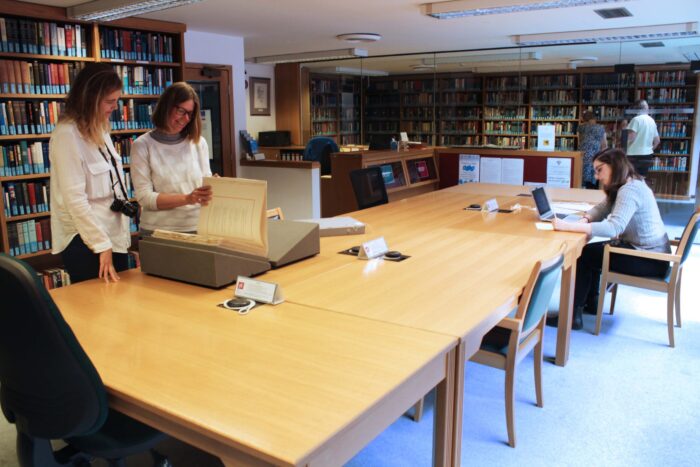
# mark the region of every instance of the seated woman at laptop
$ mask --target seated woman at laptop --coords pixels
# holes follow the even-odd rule
[[[574,312],[573,329],[582,329],[582,312],[596,313],[604,246],[611,242],[618,247],[670,253],[670,243],[653,193],[629,161],[624,152],[618,149],[608,149],[597,154],[592,161],[596,178],[603,187],[606,199],[586,213],[579,222],[571,223],[554,218],[553,225],[556,230],[582,232],[590,236],[611,237],[611,241],[591,243],[585,246],[577,263],[576,280],[574,298]],[[662,277],[667,273],[669,262],[612,254],[610,260],[611,270],[637,276]],[[547,325],[557,325],[556,317],[548,319]]]

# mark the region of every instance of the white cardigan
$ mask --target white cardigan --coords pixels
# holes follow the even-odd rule
[[[150,230],[162,229],[181,232],[196,231],[200,209],[200,205],[188,205],[166,210],[158,210],[156,201],[159,193],[174,194],[188,194],[201,185],[203,177],[211,176],[208,147],[205,139],[201,137],[197,145],[187,139],[179,143],[170,145],[158,142],[148,133],[138,138],[133,144],[131,150],[131,175],[136,197],[142,207],[140,228]]]

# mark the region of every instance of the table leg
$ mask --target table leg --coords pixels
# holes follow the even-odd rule
[[[454,439],[452,432],[455,423],[453,419],[455,412],[455,384],[454,369],[456,357],[458,349],[454,348],[446,356],[446,366],[445,379],[437,385],[433,424],[433,466],[438,467],[451,466],[452,444]]]
[[[565,366],[568,360],[573,310],[573,303],[575,282],[576,270],[576,263],[574,260],[568,268],[565,267],[562,274],[558,325],[557,332],[557,339],[555,359],[555,364],[559,366]]]
[[[449,466],[450,465],[454,467],[461,465],[462,426],[463,418],[464,379],[467,350],[463,339],[458,346],[453,370],[455,383],[454,386],[454,404],[452,434],[452,452]]]

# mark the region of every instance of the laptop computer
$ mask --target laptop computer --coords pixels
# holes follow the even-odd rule
[[[551,221],[554,217],[571,222],[576,222],[582,217],[574,214],[557,213],[552,209],[550,201],[544,187],[538,187],[532,190],[532,195],[536,205],[540,220],[545,221]]]

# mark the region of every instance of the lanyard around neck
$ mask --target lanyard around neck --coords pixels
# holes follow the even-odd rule
[[[111,159],[111,164],[114,168],[114,171],[117,176],[118,183],[125,200],[128,200],[128,196],[123,183],[119,175],[119,171],[116,162],[115,158],[107,146],[105,144],[105,148],[109,156],[109,157],[103,152],[101,147],[97,147],[100,153],[109,165]],[[112,188],[114,199],[118,199],[114,188],[115,186],[111,169],[109,172],[110,181]]]

